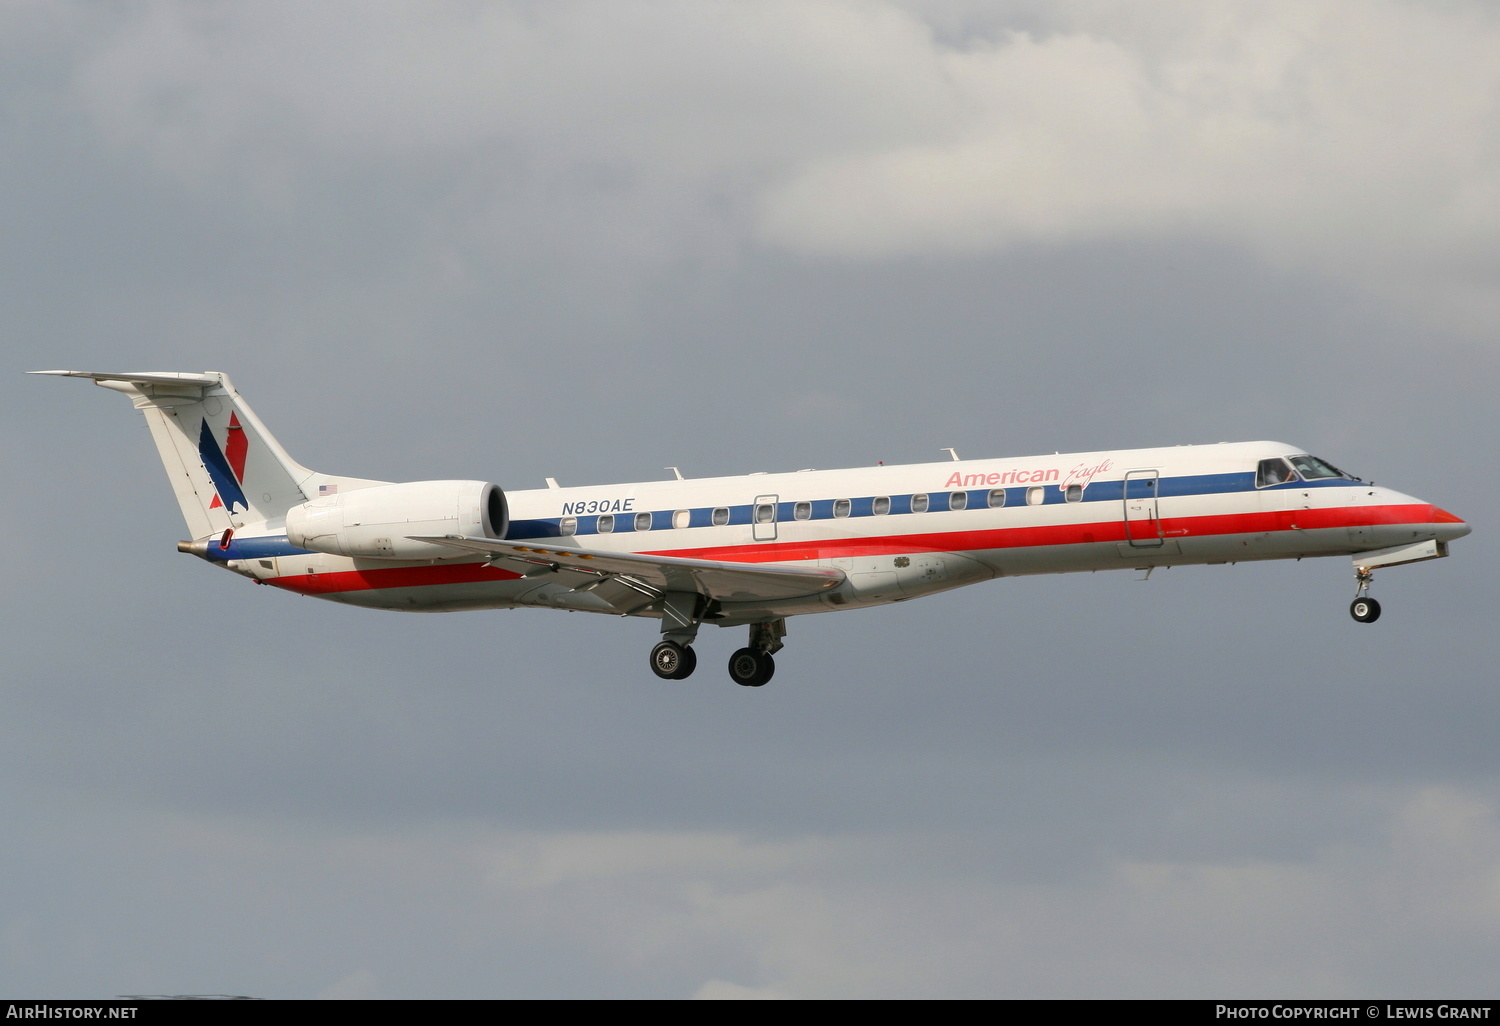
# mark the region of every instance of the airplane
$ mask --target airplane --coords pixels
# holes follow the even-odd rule
[[[126,396],[144,414],[189,530],[178,549],[263,584],[297,594],[379,609],[425,611],[536,607],[660,619],[660,640],[650,652],[650,667],[660,679],[685,680],[697,665],[694,643],[701,625],[748,626],[748,643],[728,661],[732,681],[755,688],[771,680],[790,616],[902,602],[998,577],[1326,556],[1352,556],[1357,590],[1349,612],[1359,623],[1374,623],[1382,610],[1369,593],[1374,569],[1440,558],[1471,526],[1438,506],[1355,477],[1294,446],[1267,441],[969,460],[916,464],[697,479],[683,477],[627,484],[511,490],[483,481],[388,482],[321,474],[297,464],[260,422],[224,373],[52,371],[30,373],[87,379]]]

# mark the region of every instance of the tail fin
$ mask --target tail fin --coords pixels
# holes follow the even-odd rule
[[[56,370],[30,373],[85,378],[130,397],[135,407],[144,414],[193,539],[209,537],[229,529],[281,517],[290,509],[308,500],[304,487],[316,488],[319,480],[328,480],[293,461],[244,402],[224,373],[112,373]]]

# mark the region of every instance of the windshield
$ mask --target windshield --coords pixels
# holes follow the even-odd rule
[[[1298,455],[1289,457],[1291,463],[1301,474],[1304,479],[1309,481],[1321,479],[1340,478],[1350,478],[1351,476],[1319,458],[1309,455]]]

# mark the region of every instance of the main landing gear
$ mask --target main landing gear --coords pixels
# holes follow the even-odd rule
[[[697,658],[695,651],[689,646],[680,645],[673,641],[662,641],[653,648],[650,657],[652,671],[661,679],[681,680],[691,675],[696,668]]]
[[[661,597],[661,622],[662,640],[651,650],[650,663],[653,672],[662,679],[675,680],[685,679],[693,673],[697,663],[696,654],[692,648],[706,605],[702,596],[691,592],[669,592]]]
[[[739,685],[749,687],[760,687],[769,681],[774,674],[775,664],[771,654],[761,653],[747,647],[738,650],[731,656],[728,666],[730,677]]]
[[[1380,603],[1367,595],[1373,579],[1373,570],[1368,567],[1356,567],[1357,593],[1350,607],[1351,616],[1357,621],[1363,623],[1371,623],[1377,620],[1381,613]]]
[[[782,639],[786,633],[785,619],[750,625],[748,646],[738,650],[731,656],[728,666],[730,677],[737,684],[747,687],[761,687],[771,679],[775,671],[773,654],[783,647]],[[653,672],[661,679],[682,680],[691,675],[696,668],[697,657],[692,645],[696,637],[697,621],[678,616],[679,609],[663,616],[663,623],[672,629],[663,632],[663,639],[651,650],[650,663]]]

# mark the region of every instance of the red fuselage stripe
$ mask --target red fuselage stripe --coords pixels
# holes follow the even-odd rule
[[[1126,541],[1125,524],[1121,519],[1103,522],[840,539],[662,550],[647,554],[746,563],[908,553],[919,551],[958,552]],[[1291,510],[1161,519],[1161,535],[1167,538],[1208,537],[1285,531],[1433,522],[1433,506],[1422,504]],[[1156,537],[1152,521],[1142,520],[1131,524],[1132,537]]]
[[[467,563],[367,569],[288,576],[270,579],[266,582],[288,590],[310,595],[399,588],[433,586],[511,580],[517,579],[522,575],[479,563]]]

